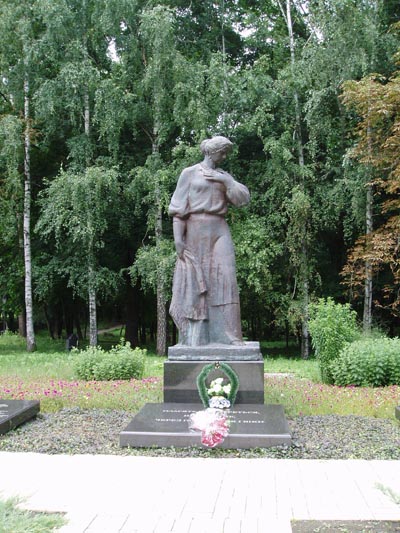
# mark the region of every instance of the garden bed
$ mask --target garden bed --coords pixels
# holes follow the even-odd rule
[[[119,444],[119,433],[130,421],[134,413],[125,411],[112,410],[71,408],[52,413],[40,414],[36,419],[5,435],[0,437],[0,450],[15,452],[35,452],[53,454],[128,454],[162,456],[191,457],[199,456],[204,457],[256,457],[310,459],[379,459],[400,460],[400,425],[395,421],[368,417],[331,415],[319,416],[300,416],[292,418],[289,423],[293,436],[293,445],[273,448],[246,450],[199,449],[191,448],[185,449],[163,448],[137,449],[120,449]]]

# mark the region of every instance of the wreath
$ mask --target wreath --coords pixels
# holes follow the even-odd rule
[[[221,370],[229,380],[231,386],[228,399],[232,407],[234,404],[239,387],[239,379],[237,374],[228,364],[221,362],[216,362],[204,366],[202,370],[197,377],[196,382],[200,398],[205,408],[209,408],[209,402],[210,398],[208,393],[208,389],[206,384],[206,380],[209,374],[214,370]]]

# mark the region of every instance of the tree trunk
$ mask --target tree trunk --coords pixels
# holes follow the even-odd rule
[[[79,340],[82,341],[84,337],[82,331],[80,319],[80,313],[81,307],[77,301],[73,301],[74,317],[74,322],[77,334]]]
[[[167,301],[163,278],[162,274],[158,276],[157,285],[157,334],[156,351],[158,355],[165,356],[167,351],[167,318],[166,301]],[[160,246],[163,233],[162,217],[161,194],[160,188],[158,182],[156,182],[155,196],[157,209],[156,216],[155,229],[156,247]],[[152,151],[153,155],[157,155],[159,150],[157,142],[153,142]],[[156,140],[158,129],[154,128],[154,137]]]
[[[304,359],[308,359],[310,350],[309,343],[309,331],[308,327],[309,313],[309,287],[308,280],[307,276],[304,276],[303,283],[303,317],[301,327],[301,333],[302,331],[301,340],[301,357]]]
[[[308,250],[306,234],[307,229],[306,224],[304,228],[305,235],[301,247],[301,253],[299,279],[299,284],[302,296],[302,311],[301,334],[301,357],[308,360],[309,354],[309,335],[308,324],[309,290],[308,257]],[[301,113],[298,91],[295,88],[294,93],[296,128],[296,135],[298,150],[298,160],[300,168],[303,169],[305,165],[304,152],[301,125]],[[291,64],[292,72],[294,77],[295,55],[295,45],[292,20],[291,15],[291,4],[290,0],[286,0],[286,16],[281,6],[287,25],[289,37]],[[302,177],[302,185],[304,190],[304,178]]]
[[[88,292],[89,306],[89,341],[91,346],[97,346],[98,341],[97,334],[97,318],[96,295],[96,291],[93,285],[93,271],[92,267],[89,267],[89,288]]]
[[[373,271],[371,262],[367,260],[365,264],[364,302],[363,315],[363,331],[368,334],[371,330],[372,322],[372,304],[373,282]],[[373,232],[373,186],[370,182],[367,183],[366,202],[366,226],[367,246],[369,245],[368,240],[369,235]],[[368,141],[368,150],[370,158],[372,158],[372,143],[370,126],[368,125],[367,131]]]
[[[125,340],[130,342],[131,346],[135,347],[139,345],[139,311],[138,307],[139,293],[137,286],[133,287],[129,278],[127,276],[126,283],[126,305],[125,310],[126,314],[125,329]]]
[[[43,310],[45,317],[48,329],[51,339],[55,340],[54,333],[53,322],[51,317],[48,312],[47,305],[43,305]]]
[[[30,163],[30,113],[29,80],[26,74],[24,82],[24,119],[25,123],[24,138],[24,205],[23,226],[24,248],[25,282],[25,298],[26,320],[26,329],[27,351],[32,353],[36,348],[33,319],[32,276],[31,259],[30,219],[31,215],[31,186]]]
[[[18,332],[21,337],[26,337],[26,321],[25,310],[23,310],[18,316]]]
[[[162,356],[166,356],[167,336],[167,316],[166,305],[165,290],[163,284],[159,282],[159,286],[157,288],[157,354]]]
[[[97,310],[96,299],[95,276],[94,264],[95,264],[93,249],[93,242],[89,246],[89,253],[88,251],[89,259],[88,269],[89,279],[88,295],[89,305],[89,341],[91,346],[97,346],[98,341],[97,332]],[[89,140],[90,132],[90,105],[88,88],[86,86],[84,96],[84,130],[87,137]],[[86,166],[88,167],[90,163],[90,154],[86,153]],[[91,224],[89,220],[87,224]]]
[[[372,324],[372,304],[373,282],[373,272],[371,262],[367,260],[365,263],[365,273],[364,296],[363,321],[363,331],[366,333],[370,333]],[[367,240],[373,229],[373,188],[371,184],[367,184],[366,212],[366,230]]]

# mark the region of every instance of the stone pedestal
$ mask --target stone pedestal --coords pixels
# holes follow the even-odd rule
[[[239,389],[235,404],[264,404],[264,365],[258,342],[247,342],[242,345],[232,345],[212,344],[204,346],[190,347],[182,345],[178,345],[168,348],[168,360],[164,364],[164,402],[191,403],[201,403],[197,387],[196,380],[205,365],[215,362],[227,363],[237,373],[239,380]],[[208,384],[218,377],[225,377],[223,371],[217,369],[210,372],[207,380]]]
[[[196,380],[205,365],[215,361],[203,360],[201,361],[166,361],[164,364],[164,402],[193,403],[201,403],[197,387]],[[218,360],[228,364],[237,373],[239,380],[239,391],[238,391],[235,404],[264,404],[264,366],[263,361],[244,361]],[[213,370],[209,375],[207,380],[208,384],[214,379],[218,377],[225,377],[224,373],[220,370]]]
[[[146,404],[120,434],[120,447],[174,446],[179,447],[202,446],[200,432],[189,430],[189,418],[192,413],[204,410],[197,387],[197,378],[206,365],[219,362],[228,364],[239,377],[239,388],[234,406],[225,411],[229,424],[229,433],[219,448],[245,448],[267,447],[281,445],[290,445],[291,441],[290,431],[285,417],[283,407],[279,405],[264,405],[264,365],[258,342],[247,342],[240,346],[224,345],[212,345],[193,347],[178,345],[169,348],[168,359],[164,364],[164,404]],[[208,374],[206,381],[207,385],[217,377],[227,377],[219,365]]]

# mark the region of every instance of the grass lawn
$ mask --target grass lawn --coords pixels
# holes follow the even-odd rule
[[[51,533],[66,523],[66,521],[62,514],[54,513],[48,513],[34,512],[21,509],[18,506],[20,500],[16,498],[5,500],[0,500],[0,532],[25,533]]]
[[[26,353],[24,340],[13,336],[0,336],[0,399],[40,399],[42,412],[59,410],[64,407],[100,408],[136,411],[147,402],[162,402],[162,380],[164,359],[151,353],[147,355],[145,371],[143,379],[126,381],[85,381],[77,380],[74,374],[74,354],[66,352],[64,341],[53,341],[38,334],[37,339],[38,351],[32,354]],[[263,343],[263,353],[267,355],[264,365],[266,375],[265,380],[265,403],[282,403],[289,417],[304,415],[348,414],[387,418],[394,418],[394,409],[400,402],[400,387],[369,388],[339,387],[321,384],[318,363],[313,359],[306,361],[294,357],[295,351],[286,357],[284,345]]]

